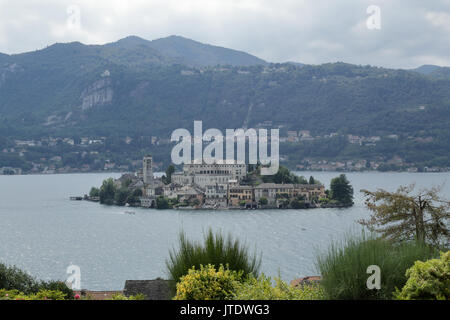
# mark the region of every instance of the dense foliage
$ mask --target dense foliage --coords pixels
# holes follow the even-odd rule
[[[187,239],[184,233],[180,234],[179,244],[179,248],[170,252],[170,257],[166,264],[170,279],[176,283],[194,267],[198,270],[201,265],[205,266],[210,264],[217,267],[223,265],[230,270],[238,272],[243,272],[243,276],[251,275],[258,276],[260,266],[261,262],[261,258],[255,253],[251,255],[247,247],[243,245],[237,240],[229,236],[225,238],[221,233],[214,234],[211,228],[205,236],[203,243],[194,242]]]
[[[353,192],[354,194],[353,188],[347,178],[345,174],[341,174],[340,176],[332,179],[330,185],[331,199],[341,204],[346,205],[353,205]]]
[[[422,300],[429,299],[450,300],[450,250],[445,253],[441,253],[440,259],[434,259],[423,262],[424,261],[417,261],[411,268],[406,271],[407,282],[400,292],[399,290],[395,296],[399,300]]]
[[[289,285],[279,278],[275,278],[275,286],[271,278],[262,275],[257,278],[251,277],[246,281],[238,285],[235,294],[234,299],[239,300],[320,300],[324,298],[324,293],[319,284],[303,285],[299,287],[294,287]]]
[[[188,271],[188,274],[182,276],[176,286],[177,292],[173,300],[229,300],[232,298],[241,278],[241,273],[227,269],[226,270],[222,264],[218,268],[215,266],[210,264],[206,266],[201,265],[198,270],[194,267]]]
[[[317,267],[322,277],[321,284],[327,299],[342,299],[346,300],[361,299],[391,299],[396,288],[402,288],[407,280],[405,273],[417,260],[423,261],[437,256],[438,252],[423,244],[412,242],[406,242],[398,244],[394,244],[386,240],[364,235],[360,237],[348,237],[340,242],[333,243],[326,252],[318,255],[317,262]],[[368,290],[366,282],[369,276],[366,269],[374,264],[381,269],[381,282],[380,289]]]
[[[17,290],[10,290],[0,289],[0,300],[67,300],[66,296],[63,292],[55,290],[46,290],[44,289],[40,290],[36,293],[29,294],[25,294]]]
[[[37,297],[41,296],[39,292],[47,294],[49,292],[57,293],[65,299],[73,299],[73,292],[63,281],[39,281],[24,271],[14,266],[10,266],[0,263],[0,289],[6,291],[15,290],[17,294]],[[51,298],[47,296],[47,298]]]

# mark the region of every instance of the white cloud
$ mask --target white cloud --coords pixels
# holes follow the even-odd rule
[[[195,40],[249,52],[269,61],[280,62],[291,60],[314,64],[340,60],[352,63],[368,64],[392,67],[416,67],[417,63],[440,64],[449,64],[450,22],[450,0],[423,1],[417,0],[348,0],[344,1],[328,0],[132,0],[125,1],[121,0],[0,0],[0,52],[15,53],[39,49],[56,42],[77,41],[100,44],[114,41],[129,35],[137,35],[147,39],[153,39],[175,34],[184,36]],[[366,29],[367,7],[375,3],[381,8],[382,30],[370,30]],[[81,29],[70,29],[67,25],[68,14],[66,9],[71,5],[78,5],[81,11]]]

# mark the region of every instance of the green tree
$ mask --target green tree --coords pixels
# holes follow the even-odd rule
[[[450,245],[450,233],[447,222],[450,217],[450,202],[439,197],[440,188],[435,187],[413,194],[415,186],[411,185],[409,186],[401,186],[394,192],[389,192],[382,189],[376,191],[360,190],[366,195],[366,205],[373,213],[370,219],[358,221],[363,225],[368,227],[372,230],[381,233],[383,237],[398,241],[410,240],[415,239],[422,242],[431,243],[435,245],[441,244]]]
[[[344,205],[353,205],[353,188],[347,178],[345,174],[341,174],[340,176],[332,179],[330,184],[331,194],[331,199],[336,201]]]
[[[106,204],[111,205],[114,203],[116,188],[114,184],[114,180],[111,178],[107,178],[109,179],[104,180],[100,189],[99,195],[101,204]]]
[[[100,191],[98,188],[94,187],[92,187],[89,193],[89,196],[92,197],[99,197]]]
[[[164,196],[158,196],[156,200],[156,208],[159,209],[169,209],[170,207],[170,205],[168,199],[163,197]]]
[[[283,183],[288,184],[288,183],[301,184],[307,184],[308,182],[304,177],[300,177],[294,174],[287,168],[283,166],[280,166],[278,171],[275,175],[269,176],[262,176],[262,178],[263,182],[267,183],[271,182],[279,184]]]
[[[129,190],[126,188],[121,188],[115,192],[114,201],[115,199],[115,204],[121,206],[125,206],[127,202],[130,193]]]
[[[174,172],[175,172],[175,168],[172,164],[168,166],[168,169],[167,167],[165,174],[166,172],[166,179],[168,183],[171,183],[171,177]]]
[[[311,185],[315,184],[315,180],[313,176],[310,176],[309,180],[309,184]]]
[[[134,189],[129,195],[127,201],[127,203],[132,204],[138,203],[140,198],[143,194],[141,189]]]

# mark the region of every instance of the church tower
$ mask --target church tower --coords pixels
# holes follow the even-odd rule
[[[144,184],[151,185],[153,184],[153,179],[152,160],[152,156],[150,155],[146,155],[143,159],[143,178]]]

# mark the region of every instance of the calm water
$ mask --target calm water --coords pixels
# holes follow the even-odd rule
[[[382,188],[393,190],[399,185],[416,182],[418,187],[428,187],[445,183],[443,194],[450,199],[450,173],[427,174],[401,173],[348,173],[348,177],[355,189],[355,206],[347,209],[279,210],[255,211],[190,211],[134,209],[135,215],[125,214],[126,208],[110,207],[84,201],[69,201],[69,196],[86,194],[92,186],[99,186],[106,177],[118,177],[120,174],[91,174],[12,176],[0,176],[0,261],[9,264],[14,264],[41,279],[66,279],[66,267],[73,263],[81,267],[82,287],[93,290],[107,290],[122,289],[126,279],[152,279],[165,276],[165,261],[171,248],[177,244],[178,233],[183,229],[190,238],[201,239],[206,228],[220,229],[226,233],[230,232],[254,248],[263,252],[262,271],[268,275],[281,275],[284,280],[291,280],[297,277],[317,274],[314,265],[317,250],[323,250],[330,242],[339,238],[347,231],[359,228],[355,221],[368,215],[359,190],[363,188],[373,189]],[[316,173],[301,173],[308,177],[312,174],[328,186],[330,181],[337,173]]]

